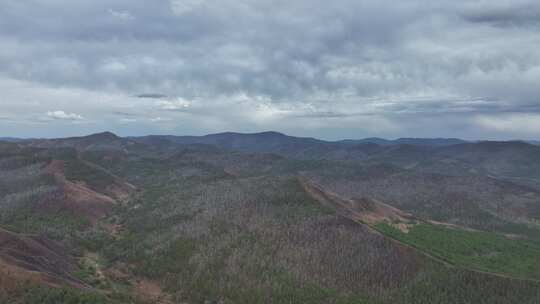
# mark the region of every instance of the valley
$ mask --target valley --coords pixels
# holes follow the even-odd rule
[[[520,142],[467,142],[452,140],[350,141],[330,142],[309,138],[297,138],[274,132],[251,134],[225,133],[200,137],[151,136],[121,138],[109,132],[74,138],[21,140],[0,142],[0,303],[391,303],[539,303],[540,297],[540,188],[535,181],[540,178],[540,147]]]

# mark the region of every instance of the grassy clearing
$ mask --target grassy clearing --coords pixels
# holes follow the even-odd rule
[[[427,224],[420,224],[412,227],[408,233],[404,233],[387,224],[378,224],[376,228],[387,235],[411,245],[434,256],[447,261],[457,266],[506,275],[517,278],[540,280],[540,244],[530,241],[518,239],[511,239],[494,233],[470,231]]]

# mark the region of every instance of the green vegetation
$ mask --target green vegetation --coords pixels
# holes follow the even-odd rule
[[[90,224],[88,220],[84,218],[75,216],[73,214],[61,211],[55,214],[41,214],[37,213],[32,209],[20,209],[12,214],[11,218],[5,220],[3,224],[15,232],[26,233],[33,233],[46,232],[51,236],[58,238],[64,238],[76,231],[80,231],[90,226]]]
[[[504,274],[517,278],[534,279],[540,279],[540,243],[518,239],[513,239],[493,233],[466,230],[428,224],[419,224],[412,227],[407,234],[387,224],[379,224],[376,228],[387,235],[411,245],[434,256],[457,266],[476,269],[482,271]]]
[[[193,256],[196,251],[196,242],[193,240],[185,238],[180,238],[171,242],[168,247],[162,252],[150,259],[145,259],[144,261],[140,261],[140,267],[135,268],[135,273],[150,278],[159,279],[166,275],[174,275],[188,270],[189,264],[189,259]]]
[[[60,211],[56,213],[37,212],[33,209],[25,208],[10,212],[10,217],[4,218],[0,224],[3,227],[14,232],[28,234],[42,234],[46,235],[52,239],[71,245],[79,252],[83,250],[95,251],[100,249],[112,240],[110,235],[102,229],[98,227],[93,227],[88,219],[64,211]]]
[[[115,163],[110,169],[134,183],[142,190],[133,196],[130,202],[115,209],[114,214],[125,229],[116,241],[104,248],[104,255],[110,261],[126,261],[133,264],[138,275],[160,281],[165,289],[175,300],[201,303],[208,301],[232,303],[422,303],[454,304],[459,303],[511,303],[518,299],[523,303],[538,298],[540,289],[536,284],[528,282],[521,283],[448,268],[434,263],[425,264],[411,252],[397,250],[392,243],[369,233],[360,226],[337,219],[333,211],[322,207],[306,194],[293,176],[274,172],[259,171],[257,163],[243,163],[242,175],[233,177],[224,174],[215,161],[212,165],[188,161],[185,155],[180,162],[179,158],[170,161],[143,159]],[[280,172],[291,172],[283,161],[278,159],[281,167],[272,167]],[[486,290],[477,287],[486,284]]]
[[[84,292],[68,288],[62,288],[60,289],[44,287],[29,287],[24,291],[24,295],[20,304],[60,304],[58,303],[67,304],[103,304],[116,303],[100,294],[96,293]],[[115,302],[119,304],[121,302]]]
[[[16,146],[9,146],[4,159],[0,154],[0,227],[16,232],[34,234],[59,241],[61,256],[72,261],[58,275],[70,274],[95,288],[95,292],[25,286],[23,295],[7,296],[0,291],[0,303],[137,303],[136,298],[146,298],[142,286],[155,290],[154,283],[175,303],[244,303],[413,304],[475,304],[540,303],[540,282],[513,278],[540,279],[540,244],[522,239],[510,239],[501,235],[422,224],[412,227],[408,234],[383,224],[375,227],[384,233],[458,267],[448,266],[421,254],[338,214],[333,209],[324,207],[303,189],[297,179],[300,175],[345,198],[364,197],[376,199],[420,216],[443,220],[456,219],[456,223],[489,231],[514,231],[520,234],[534,235],[537,231],[508,216],[504,218],[506,203],[527,207],[529,213],[538,196],[535,192],[488,179],[427,175],[421,172],[389,165],[361,164],[354,157],[343,161],[315,160],[329,152],[308,149],[298,154],[312,159],[299,160],[270,154],[229,152],[205,146],[159,148],[111,143],[112,150],[99,146],[99,151],[77,151],[73,149],[42,149],[18,151]],[[62,199],[63,190],[45,169],[51,159],[64,160],[66,177],[70,180],[84,182],[95,191],[104,193],[111,183],[119,182],[110,172],[135,185],[137,189],[129,198],[111,206],[108,218],[91,221],[68,211],[69,199],[55,206],[55,198]],[[486,274],[479,271],[498,273],[509,277]],[[27,236],[37,242],[42,238]],[[523,211],[515,207],[512,212]]]
[[[9,294],[2,294],[0,290],[0,303],[13,304],[124,304],[128,303],[135,304],[148,304],[145,302],[141,302],[135,298],[127,294],[114,292],[110,294],[105,295],[96,291],[83,291],[72,288],[54,288],[34,285],[32,284],[24,284],[19,291]],[[3,296],[7,296],[7,300],[5,302]]]
[[[481,274],[462,269],[450,267],[445,267],[437,263],[433,263],[428,267],[426,272],[419,276],[408,285],[398,291],[394,296],[394,300],[388,302],[392,304],[431,304],[435,303],[440,304],[508,304],[512,303],[527,304],[533,304],[540,303],[540,286],[538,283],[519,280],[513,280],[486,274]]]
[[[152,173],[148,176],[141,174],[144,190],[136,194],[128,204],[117,207],[114,212],[125,229],[116,241],[103,249],[103,255],[110,261],[126,261],[134,265],[133,270],[137,275],[161,281],[166,290],[180,301],[201,302],[224,299],[228,303],[290,303],[375,303],[365,300],[362,290],[352,294],[310,282],[286,271],[284,265],[280,265],[279,246],[289,246],[288,231],[302,234],[310,231],[304,225],[315,218],[334,216],[332,211],[322,207],[305,193],[294,177],[281,178],[266,176],[239,178],[231,178],[212,167],[190,164],[199,170],[192,170],[184,163],[184,175],[170,173],[173,168]],[[136,162],[141,172],[148,172],[142,162]],[[363,299],[355,302],[351,299]]]
[[[104,189],[108,186],[114,183],[114,178],[109,174],[100,169],[95,166],[80,160],[70,158],[65,161],[65,175],[68,180],[75,181],[81,181],[85,182],[92,188],[99,191]]]

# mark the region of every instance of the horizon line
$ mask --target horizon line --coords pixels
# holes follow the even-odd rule
[[[334,140],[329,140],[315,137],[290,135],[289,134],[277,131],[267,130],[269,131],[251,132],[223,131],[224,132],[209,133],[201,135],[181,134],[156,134],[134,135],[118,135],[117,133],[110,131],[106,131],[90,133],[86,133],[82,135],[67,136],[61,137],[34,137],[0,136],[0,141],[11,140],[51,140],[58,139],[81,138],[108,133],[121,138],[137,138],[153,136],[163,136],[186,137],[201,137],[227,134],[246,135],[259,135],[272,133],[294,138],[307,139],[313,139],[326,142],[362,141],[365,140],[382,140],[391,142],[395,141],[404,140],[457,140],[468,143],[489,142],[511,142],[540,143],[540,140],[532,139],[528,140],[522,139],[475,139],[473,140],[456,137],[403,137],[388,138],[384,137],[373,136],[358,138],[345,138]]]

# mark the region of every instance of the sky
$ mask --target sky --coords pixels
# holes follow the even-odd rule
[[[198,135],[225,131],[252,132],[272,130],[294,135],[333,139],[373,137],[457,137],[467,139],[540,139],[540,0],[410,0],[404,1],[384,0],[98,0],[0,0],[0,136],[25,137],[59,137],[89,134],[108,130],[124,136],[153,134]]]

